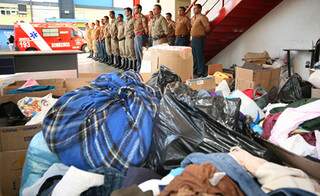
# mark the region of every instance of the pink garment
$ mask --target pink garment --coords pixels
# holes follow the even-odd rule
[[[33,79],[30,79],[26,81],[24,85],[19,88],[20,89],[21,89],[33,86],[38,86],[39,85],[37,81]]]
[[[284,141],[289,137],[289,133],[297,128],[301,124],[306,121],[309,120],[316,118],[320,116],[320,100],[318,100],[301,106],[297,108],[288,108],[284,110],[273,127],[271,131],[271,136],[269,140],[273,143],[278,145],[283,141]]]

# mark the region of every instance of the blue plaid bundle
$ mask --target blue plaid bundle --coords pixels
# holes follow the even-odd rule
[[[81,169],[88,170],[103,167],[112,167],[122,171],[126,169],[131,165],[137,166],[143,163],[148,155],[151,144],[153,124],[159,103],[158,94],[154,89],[141,83],[139,75],[130,71],[122,73],[111,73],[100,75],[96,80],[91,83],[90,87],[83,87],[65,94],[57,102],[54,106],[48,113],[43,124],[43,131],[44,137],[51,151],[57,154],[61,161],[67,165],[73,165]]]

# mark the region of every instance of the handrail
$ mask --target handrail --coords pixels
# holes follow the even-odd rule
[[[217,5],[220,1],[221,0],[217,0],[215,4],[208,10],[205,12],[205,16],[206,15]],[[222,7],[224,7],[224,0],[222,0]]]
[[[190,11],[195,4],[196,4],[197,0],[193,0],[193,1],[189,6],[185,12],[185,14],[189,14],[187,13],[190,12]]]

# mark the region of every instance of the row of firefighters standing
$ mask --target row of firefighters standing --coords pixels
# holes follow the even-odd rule
[[[149,14],[149,21],[141,12],[143,7],[139,4],[134,6],[134,16],[131,8],[125,8],[126,22],[123,21],[123,15],[119,13],[116,19],[114,10],[109,12],[109,17],[105,15],[101,22],[97,19],[96,23],[87,24],[86,29],[86,37],[89,49],[91,52],[90,57],[98,61],[107,63],[121,69],[133,69],[140,72],[142,57],[142,47],[162,44],[167,42],[171,45],[182,46],[190,46],[190,36],[192,37],[191,41],[194,63],[194,75],[197,77],[204,77],[207,75],[205,65],[203,50],[204,46],[205,36],[210,30],[210,25],[208,19],[205,15],[201,14],[202,7],[199,3],[194,6],[194,15],[191,20],[185,15],[186,7],[179,7],[179,13],[176,22],[172,21],[170,12],[166,14],[166,20],[161,14],[161,5],[155,5],[153,9]]]

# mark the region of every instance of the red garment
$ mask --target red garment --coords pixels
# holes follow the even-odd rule
[[[268,140],[271,135],[271,131],[276,122],[281,114],[281,112],[278,113],[273,114],[269,114],[265,119],[263,123],[263,129],[262,138]]]
[[[242,92],[247,95],[247,96],[253,100],[254,98],[254,94],[255,90],[253,89],[247,89]],[[256,91],[256,96],[259,97],[262,95],[263,94],[261,94],[257,92]]]

